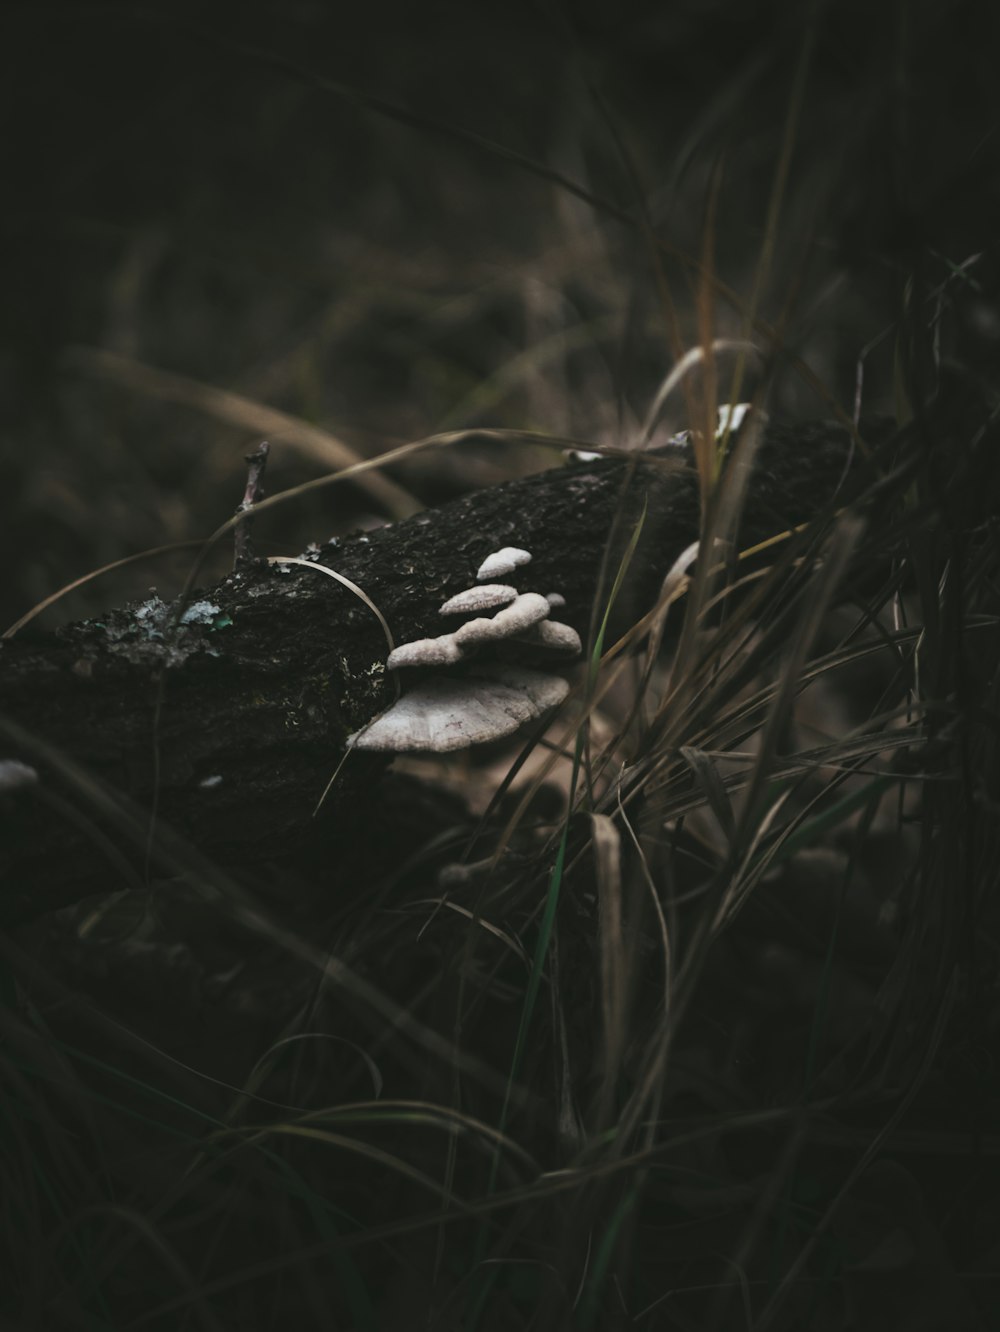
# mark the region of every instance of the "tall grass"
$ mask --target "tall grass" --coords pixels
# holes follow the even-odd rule
[[[341,524],[553,463],[564,437],[644,451],[686,426],[700,491],[698,540],[667,560],[659,599],[634,626],[620,620],[636,541],[677,542],[623,512],[608,553],[571,702],[551,727],[498,756],[397,766],[411,812],[398,813],[399,863],[347,901],[331,868],[325,906],[304,920],[261,909],[252,890],[175,838],[158,846],[153,883],[28,926],[2,942],[3,1246],[10,1258],[0,1311],[24,1329],[318,1328],[803,1330],[990,1327],[1000,1307],[996,1205],[997,845],[998,395],[985,348],[998,311],[976,225],[940,226],[930,204],[899,251],[877,233],[953,177],[919,155],[920,63],[941,32],[930,11],[871,18],[874,55],[844,45],[850,7],[818,7],[726,64],[729,84],[699,101],[685,134],[663,141],[649,127],[654,85],[624,86],[612,60],[603,90],[567,58],[559,166],[448,121],[491,202],[557,200],[534,253],[498,264],[437,247],[417,274],[400,245],[385,286],[359,221],[357,282],[304,324],[275,297],[289,346],[259,371],[293,446],[347,465]],[[748,548],[746,498],[767,416],[836,418],[853,429],[868,488]],[[406,140],[386,139],[388,163],[403,172],[415,143],[434,189],[448,190],[440,117],[300,71],[290,83],[357,106]],[[104,350],[73,359],[183,408],[250,425],[256,409],[245,378],[158,377]],[[375,369],[354,431],[332,426],[351,395],[313,395],[328,349],[363,348],[389,380],[402,359],[419,413],[387,407]],[[860,104],[898,151],[894,198],[855,117],[845,131],[856,168],[816,157],[849,98],[838,78],[848,62]],[[303,540],[334,474],[302,475],[299,460],[268,507],[281,546]],[[147,821],[66,758],[83,814],[101,808],[123,843],[143,845]],[[174,524],[173,541],[217,527],[241,485],[218,436],[198,475],[229,487],[227,504]],[[992,198],[982,152],[959,117],[951,139],[968,207]],[[127,410],[74,380],[83,437],[99,408],[126,438]],[[476,449],[411,450],[409,439],[479,434]],[[705,59],[675,20],[667,21],[673,61]],[[744,429],[716,431],[719,407],[753,399]],[[892,410],[895,426],[869,438],[863,409]],[[531,450],[505,450],[506,427],[536,432]],[[266,870],[290,900],[304,887],[277,867]],[[129,558],[95,539],[91,565]],[[868,187],[883,212],[871,222],[856,193]],[[143,482],[140,507],[156,508],[159,481]],[[150,321],[177,306],[150,293]]]

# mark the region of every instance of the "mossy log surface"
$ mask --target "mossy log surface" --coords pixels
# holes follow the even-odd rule
[[[346,764],[317,819],[313,808],[344,752],[344,739],[391,700],[384,633],[370,609],[335,580],[259,561],[170,607],[155,599],[44,634],[26,631],[0,644],[0,758],[30,765],[38,779],[0,792],[0,918],[7,923],[156,874],[193,871],[192,855],[226,868],[322,856],[339,866],[344,885],[358,870],[358,843],[372,836],[373,796],[386,761],[356,752]],[[674,558],[698,535],[699,495],[690,452],[676,446],[638,463],[619,457],[576,463],[479,492],[383,529],[339,539],[321,548],[317,559],[361,586],[383,613],[397,642],[440,632],[439,604],[472,583],[482,558],[502,545],[530,549],[534,559],[512,579],[522,590],[559,591],[567,600],[559,616],[586,635],[595,599],[644,511],[642,534],[617,611],[619,629],[649,609]],[[846,430],[819,423],[791,428],[770,424],[756,455],[739,540],[748,545],[848,501],[870,474]]]

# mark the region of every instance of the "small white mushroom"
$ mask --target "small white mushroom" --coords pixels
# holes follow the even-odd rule
[[[721,404],[718,409],[718,424],[716,432],[716,439],[721,439],[728,430],[734,433],[740,430],[746,416],[752,409],[752,403],[742,402],[735,404]]]
[[[568,653],[578,654],[583,650],[578,632],[570,626],[563,623],[546,619],[530,627],[521,637],[524,641],[536,646]]]
[[[545,595],[551,608],[555,609],[564,607],[566,604],[565,598],[559,592],[552,592]]]
[[[518,594],[515,588],[501,584],[485,584],[479,587],[472,587],[452,597],[440,607],[440,614],[444,615],[472,613],[506,605],[514,601]]]
[[[515,568],[527,564],[532,558],[529,552],[519,548],[505,547],[487,557],[480,567],[477,573],[477,580],[482,582],[506,576],[513,572]]]
[[[463,653],[454,636],[449,634],[433,638],[424,638],[400,645],[389,654],[386,664],[388,669],[394,670],[405,667],[432,666],[452,664],[463,659]]]
[[[346,739],[351,748],[387,752],[447,752],[505,737],[562,701],[570,688],[563,679],[522,668],[498,666],[463,679],[430,679],[407,693],[380,717]]]
[[[478,618],[468,622],[455,631],[453,636],[457,644],[463,648],[476,644],[501,640],[519,635],[531,626],[548,616],[550,608],[547,598],[537,593],[526,593],[517,597],[515,601],[491,618]]]

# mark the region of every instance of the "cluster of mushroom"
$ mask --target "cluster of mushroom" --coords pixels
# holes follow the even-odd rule
[[[442,668],[447,672],[424,677],[386,711],[346,740],[352,748],[392,752],[424,751],[447,752],[502,738],[562,702],[570,689],[567,681],[546,671],[495,658],[516,642],[544,658],[577,656],[582,647],[575,629],[549,619],[551,610],[565,603],[560,594],[519,593],[515,587],[498,581],[532,560],[529,552],[508,546],[490,555],[477,571],[478,584],[451,597],[440,608],[441,616],[465,618],[452,632],[403,644],[390,653],[386,663],[389,670]]]

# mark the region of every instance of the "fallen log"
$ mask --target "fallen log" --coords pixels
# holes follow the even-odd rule
[[[359,869],[359,843],[372,836],[373,793],[385,758],[352,752],[317,818],[313,809],[344,753],[345,739],[390,702],[386,636],[373,611],[342,585],[297,567],[244,559],[231,575],[171,606],[155,598],[46,633],[25,632],[0,642],[0,920],[6,923],[183,867],[185,845],[226,868],[273,862],[335,866],[326,875],[344,889]],[[652,605],[670,563],[698,536],[700,499],[689,446],[677,445],[652,456],[589,459],[482,491],[378,530],[333,540],[309,555],[359,586],[378,607],[398,642],[440,631],[440,603],[468,586],[482,560],[500,545],[531,550],[530,587],[566,598],[558,616],[586,636],[595,602],[642,515],[642,535],[615,611],[619,627],[633,622]],[[825,422],[789,427],[772,423],[764,430],[748,485],[739,534],[740,545],[752,545],[847,502],[872,480],[872,469],[848,430]]]

